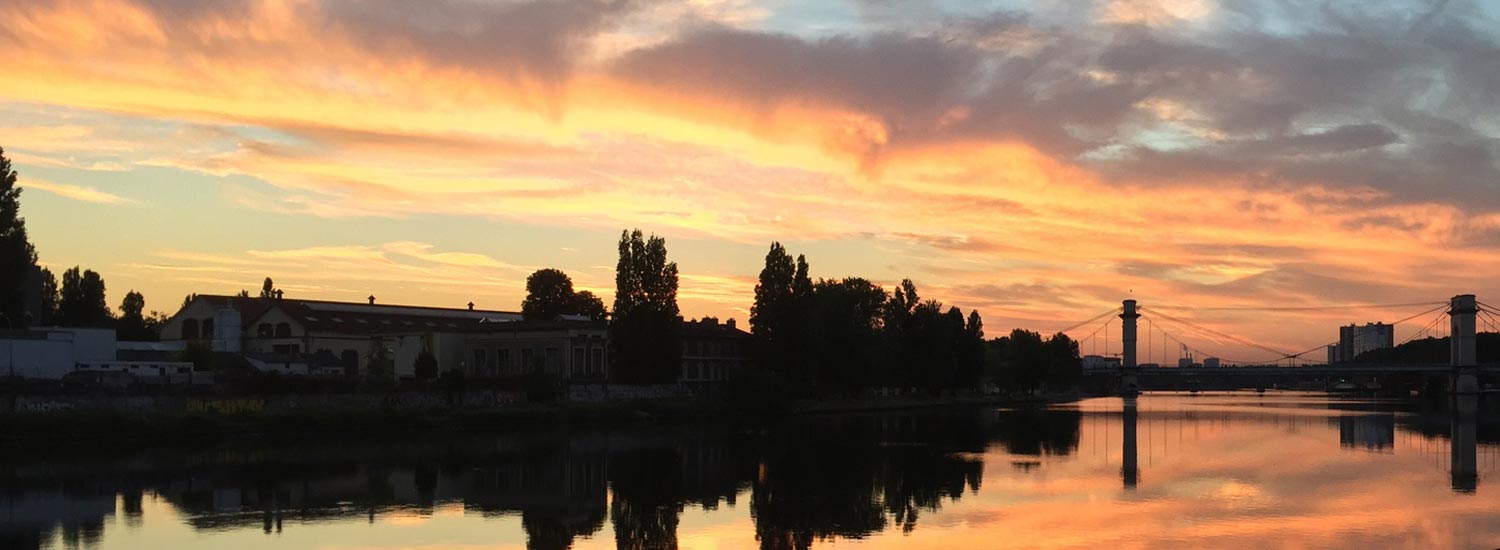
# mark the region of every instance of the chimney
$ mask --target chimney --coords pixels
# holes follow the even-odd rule
[[[277,300],[281,300],[283,296],[283,292],[281,289],[277,289],[276,291],[275,289],[275,299]]]
[[[736,329],[736,321],[734,318],[730,318],[725,322],[725,326],[731,329]]]
[[[473,311],[475,305],[472,301],[467,304],[467,306],[469,311]]]
[[[369,305],[374,305],[376,300],[375,296],[371,295],[367,298]]]

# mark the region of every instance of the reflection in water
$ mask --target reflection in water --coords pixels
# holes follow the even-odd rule
[[[260,536],[290,542],[297,534],[358,523],[380,531],[397,517],[429,521],[457,507],[466,522],[514,522],[501,531],[477,526],[469,545],[558,549],[601,546],[634,549],[678,548],[690,536],[707,536],[700,517],[722,518],[711,525],[739,525],[720,546],[758,546],[764,549],[808,549],[835,538],[848,544],[988,547],[1002,535],[1018,541],[1047,541],[1049,524],[1106,547],[1154,531],[1144,521],[1119,521],[1134,505],[1172,506],[1175,525],[1212,525],[1223,517],[1240,535],[1213,534],[1162,546],[1236,546],[1241,539],[1211,537],[1251,536],[1260,516],[1281,527],[1254,537],[1293,536],[1287,517],[1327,518],[1320,526],[1354,522],[1326,508],[1346,500],[1384,524],[1423,520],[1421,516],[1379,514],[1379,509],[1440,497],[1423,493],[1356,501],[1348,487],[1417,487],[1450,471],[1452,492],[1477,493],[1485,465],[1486,413],[1473,395],[1457,399],[1450,414],[1410,414],[1376,402],[1330,402],[1321,398],[1147,396],[1135,400],[1103,399],[1047,408],[829,415],[758,433],[710,426],[284,449],[253,448],[70,461],[36,461],[0,464],[0,548],[133,548],[149,544],[136,537],[184,526],[196,533]],[[382,532],[420,537],[387,547],[418,546],[456,531]],[[965,531],[974,539],[945,539]],[[933,520],[949,513],[962,520]]]
[[[1135,490],[1139,481],[1138,452],[1137,445],[1137,397],[1124,397],[1122,416],[1122,459],[1121,476],[1125,488],[1129,490]]]
[[[1351,415],[1341,416],[1336,419],[1339,429],[1340,444],[1344,448],[1380,452],[1388,452],[1393,449],[1395,438],[1395,417],[1393,413],[1372,415]]]
[[[1451,462],[1451,484],[1454,491],[1462,493],[1472,493],[1476,491],[1478,482],[1477,457],[1477,421],[1478,395],[1456,395],[1452,417],[1451,442],[1450,446]]]

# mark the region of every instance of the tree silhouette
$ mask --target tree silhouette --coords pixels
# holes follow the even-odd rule
[[[46,326],[54,324],[58,322],[59,290],[58,281],[55,275],[47,268],[41,268],[40,273],[40,291],[39,310],[34,317],[35,324]]]
[[[16,186],[17,174],[12,168],[11,163],[4,155],[4,149],[0,147],[0,312],[9,320],[10,326],[21,327],[27,325],[26,305],[27,285],[36,270],[37,255],[34,247],[29,241],[24,218],[20,216],[20,196],[22,189]]]
[[[619,257],[616,273],[616,293],[610,328],[612,374],[616,381],[624,383],[667,383],[677,379],[680,372],[681,350],[681,320],[676,298],[678,287],[678,270],[675,262],[667,262],[665,240],[654,235],[648,239],[638,230],[622,232],[618,247]]]
[[[884,308],[889,297],[881,286],[861,278],[847,278],[838,281],[820,280],[815,287],[816,309],[814,317],[821,340],[820,361],[816,386],[821,393],[850,393],[862,387],[884,384],[889,375],[886,347],[881,334]]]
[[[59,308],[59,325],[71,327],[101,327],[108,326],[113,317],[106,303],[105,284],[99,274],[91,270],[82,270],[76,266],[64,272],[60,293]]]
[[[276,297],[277,293],[277,290],[271,277],[266,277],[263,282],[262,288],[260,294],[261,298],[271,299]]]
[[[560,315],[570,313],[575,305],[575,293],[571,279],[567,274],[557,269],[547,268],[537,270],[527,278],[526,286],[527,294],[522,304],[522,314],[524,318],[536,320],[551,320]]]
[[[817,335],[812,317],[816,310],[814,285],[810,279],[808,264],[804,256],[798,256],[795,261],[779,242],[772,242],[757,284],[750,317],[752,333],[755,339],[757,358],[763,367],[800,387],[805,387],[817,378]]]
[[[127,293],[120,306],[121,316],[115,321],[119,339],[129,341],[151,341],[157,339],[155,316],[147,317],[144,311],[145,302],[144,295],[132,290]]]
[[[527,278],[527,294],[522,304],[522,317],[529,320],[552,320],[561,315],[578,315],[585,316],[592,320],[601,321],[608,316],[601,299],[588,290],[575,292],[571,278],[563,271],[551,268],[544,268],[536,271]]]

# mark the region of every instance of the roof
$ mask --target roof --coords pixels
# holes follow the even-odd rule
[[[466,328],[462,332],[475,333],[500,333],[569,330],[594,330],[603,331],[608,329],[608,323],[603,321],[581,320],[563,318],[556,320],[540,320],[482,321]]]
[[[274,308],[295,319],[309,331],[348,334],[375,334],[464,330],[487,320],[515,320],[521,317],[517,312],[460,308],[376,304],[281,298],[199,295],[196,299],[207,300],[211,305],[233,307],[240,312],[242,326],[248,331],[258,319]]]
[[[750,338],[751,334],[737,328],[724,323],[719,323],[716,319],[708,318],[712,320],[685,320],[682,324],[682,336],[702,338],[709,337],[738,338]]]

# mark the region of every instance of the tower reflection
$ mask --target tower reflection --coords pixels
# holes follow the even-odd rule
[[[1123,445],[1121,474],[1124,486],[1127,490],[1133,490],[1137,487],[1139,475],[1137,443],[1137,399],[1133,396],[1124,398],[1122,415],[1123,433],[1122,443]]]
[[[1453,491],[1459,493],[1474,493],[1477,488],[1477,419],[1478,395],[1456,395],[1454,399],[1454,408],[1451,421],[1451,483]]]

